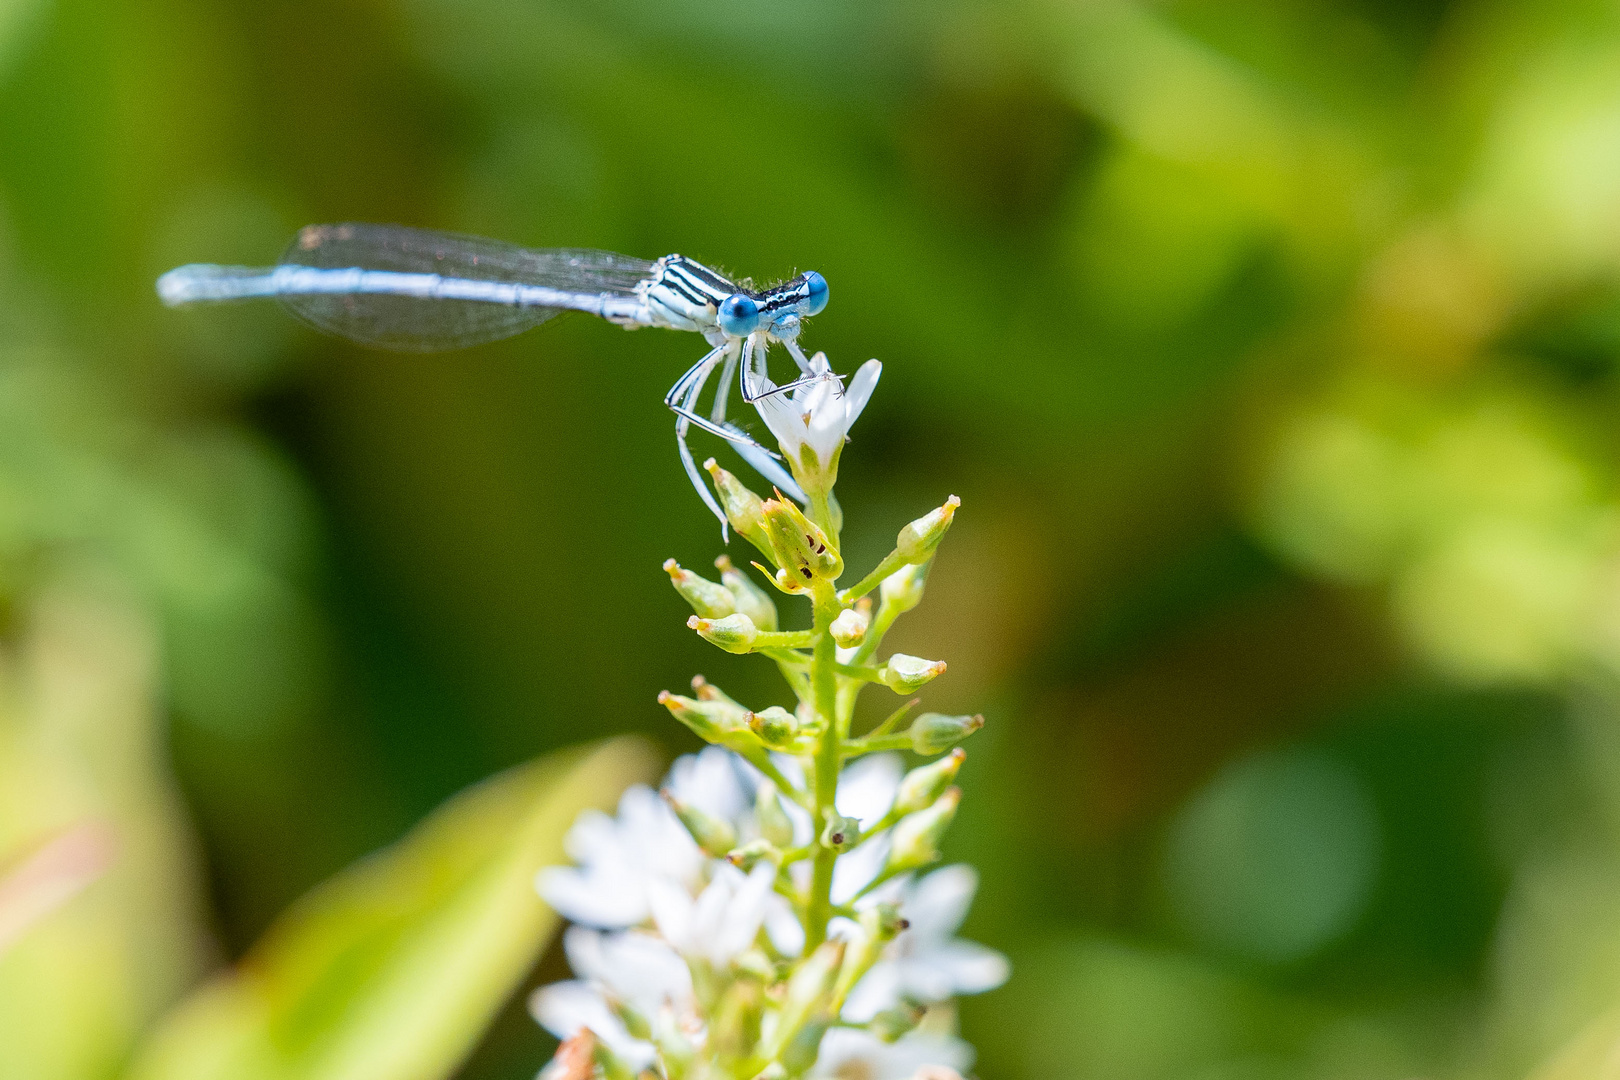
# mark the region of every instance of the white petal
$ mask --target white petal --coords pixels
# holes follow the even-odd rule
[[[879,961],[857,984],[851,992],[842,1011],[842,1018],[855,1023],[864,1023],[880,1012],[897,1006],[900,1002],[901,981],[897,965],[891,961]]]
[[[582,981],[603,982],[606,969],[602,954],[602,933],[574,925],[565,931],[563,938],[564,950],[571,969]]]
[[[600,944],[600,979],[615,995],[628,1003],[645,1018],[652,1020],[666,1004],[678,1009],[690,1007],[693,994],[690,971],[685,962],[664,940],[649,933],[632,932],[607,936]]]
[[[604,846],[617,843],[616,831],[617,825],[613,818],[599,810],[588,809],[581,812],[565,835],[564,848],[567,855],[576,862],[587,862]]]
[[[736,756],[722,748],[710,746],[695,755],[685,755],[677,759],[670,769],[667,785],[679,799],[726,821],[734,821],[749,803],[739,776]]]
[[[846,433],[863,411],[874,391],[882,371],[882,363],[873,359],[864,363],[851,380],[844,396],[846,415],[844,426]]]
[[[917,1069],[925,1065],[941,1065],[963,1071],[972,1065],[972,1048],[959,1039],[914,1032],[889,1045],[866,1032],[848,1028],[832,1028],[823,1039],[817,1062],[810,1075],[818,1080],[856,1076],[866,1080],[911,1080]]]
[[[836,804],[839,814],[860,819],[864,828],[873,825],[892,807],[903,771],[898,754],[884,753],[864,757],[843,771],[839,781]]]
[[[936,1065],[948,1067],[964,1074],[971,1066],[974,1059],[973,1049],[968,1043],[953,1037],[921,1032],[912,1032],[886,1048],[886,1052],[881,1059],[876,1080],[911,1080],[917,1070],[926,1065]]]
[[[721,966],[754,943],[763,922],[770,898],[774,895],[772,887],[775,879],[776,867],[768,862],[761,862],[735,890],[709,952],[710,961]]]
[[[582,983],[570,981],[543,986],[530,997],[530,1011],[537,1021],[561,1040],[571,1037],[587,1026],[611,1049],[636,1071],[646,1068],[657,1056],[652,1044],[633,1038],[599,995]]]
[[[645,890],[641,882],[602,874],[588,874],[576,868],[554,867],[544,869],[537,875],[536,888],[542,898],[560,914],[571,921],[607,929],[625,928],[643,921],[648,914]]]
[[[997,951],[971,941],[954,939],[927,953],[927,958],[946,972],[955,994],[975,994],[990,990],[1003,984],[1010,974],[1010,967],[1005,956]]]
[[[911,924],[910,933],[917,939],[945,940],[961,926],[976,891],[978,880],[976,870],[965,864],[955,864],[932,872],[919,880],[905,898],[903,915]]]
[[[690,895],[679,885],[660,879],[655,879],[648,883],[647,899],[654,922],[663,938],[678,950],[686,951],[693,929],[694,904]]]
[[[889,837],[886,831],[838,858],[835,864],[832,884],[831,897],[834,903],[845,904],[851,902],[857,893],[877,876],[887,858],[889,847]]]
[[[772,394],[755,401],[755,408],[777,441],[784,455],[793,458],[797,457],[797,449],[804,440],[806,432],[803,411],[781,394]],[[767,380],[766,390],[774,389],[775,385]]]

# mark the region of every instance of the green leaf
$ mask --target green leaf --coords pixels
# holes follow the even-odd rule
[[[1530,1080],[1613,1080],[1620,1072],[1620,1009],[1612,1009],[1594,1021],[1550,1059],[1531,1073]]]
[[[638,740],[619,740],[542,759],[490,779],[456,796],[395,845],[353,866],[294,904],[235,969],[202,988],[167,1018],[127,1072],[128,1080],[438,1080],[454,1071],[541,953],[559,921],[534,893],[533,878],[538,868],[563,861],[562,836],[582,807],[608,808],[621,789],[651,773],[651,754]]]

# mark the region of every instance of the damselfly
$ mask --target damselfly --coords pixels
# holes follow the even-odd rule
[[[300,231],[275,267],[261,268],[192,264],[165,273],[157,282],[158,295],[170,306],[275,296],[295,315],[319,329],[370,347],[404,351],[456,349],[511,336],[569,310],[584,311],[628,328],[658,327],[699,332],[711,348],[673,384],[663,400],[677,414],[676,435],[683,466],[706,504],[724,522],[726,518],[701,478],[686,442],[692,425],[731,441],[743,457],[779,488],[802,501],[804,495],[773,455],[726,418],[732,383],[740,370],[742,399],[747,403],[832,376],[820,354],[808,359],[796,341],[803,321],[826,307],[829,285],[813,271],[759,291],[745,288],[694,260],[672,254],[651,262],[608,252],[583,249],[528,249],[488,239],[396,226],[341,224],[309,226]],[[799,367],[799,379],[779,387],[768,380],[766,357],[770,344],[781,344]],[[720,377],[708,415],[699,413],[699,397],[716,370]]]

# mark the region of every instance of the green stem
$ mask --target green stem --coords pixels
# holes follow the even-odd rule
[[[920,703],[920,698],[914,698],[897,708],[894,712],[875,728],[867,733],[864,738],[869,740],[879,738],[890,734],[915,706]]]
[[[911,749],[912,743],[911,737],[907,732],[876,737],[870,737],[846,742],[843,749],[846,755],[851,756],[862,755],[882,751]]]
[[[823,724],[814,756],[815,790],[814,827],[816,834],[812,879],[806,914],[806,943],[804,954],[808,955],[825,940],[831,913],[830,893],[837,852],[820,844],[819,834],[828,814],[834,811],[843,737],[838,712],[836,645],[830,633],[830,625],[841,609],[831,586],[821,584],[815,597],[814,622],[815,637],[810,672],[810,680],[814,705]]]
[[[846,605],[872,591],[887,577],[909,563],[908,559],[896,549],[884,558],[870,573],[854,586],[839,593],[839,599]]]

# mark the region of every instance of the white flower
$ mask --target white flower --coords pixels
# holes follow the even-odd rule
[[[695,899],[683,887],[659,879],[650,883],[649,895],[653,916],[661,936],[683,955],[704,960],[720,968],[753,943],[763,923],[772,897],[776,866],[766,860],[746,876],[727,863],[716,864],[712,881]]]
[[[609,929],[622,929],[642,923],[651,916],[648,893],[652,880],[673,881],[693,890],[702,884],[707,859],[667,804],[645,785],[634,785],[621,796],[617,819],[596,811],[583,811],[565,838],[565,850],[578,866],[546,868],[535,879],[539,894],[563,916],[576,923]],[[666,784],[680,800],[729,821],[736,821],[750,804],[738,768],[741,760],[721,748],[709,747],[697,755],[682,756],[673,765]]]
[[[966,915],[977,886],[977,874],[967,865],[952,865],[905,884],[897,896],[901,914],[910,926],[889,945],[884,956],[854,988],[842,1013],[844,1019],[860,1023],[904,1001],[928,1004],[944,1001],[956,995],[981,993],[1004,983],[1010,970],[1003,954],[979,944],[953,937]]]
[[[889,1045],[867,1032],[849,1028],[831,1028],[823,1039],[816,1064],[809,1074],[812,1080],[910,1080],[924,1066],[944,1066],[960,1072],[971,1066],[974,1055],[970,1045],[957,1038],[923,1032],[912,1032]]]
[[[845,388],[837,377],[829,373],[793,391],[791,399],[785,394],[772,394],[755,401],[756,408],[778,442],[781,452],[796,471],[807,464],[802,451],[807,447],[814,453],[815,468],[825,473],[832,466],[848,435],[849,430],[868,402],[880,376],[883,365],[875,359],[863,364]],[[824,354],[818,352],[811,360],[814,370],[826,371],[828,367]]]
[[[665,803],[643,784],[627,789],[620,800],[617,818],[590,809],[580,814],[565,837],[565,851],[579,865],[572,867],[555,867],[542,870],[535,881],[539,894],[560,914],[573,922],[604,928],[627,928],[649,918],[648,888],[652,880],[695,881],[701,873],[706,858]]]
[[[653,1044],[632,1035],[609,1001],[621,1003],[649,1023],[664,1010],[670,1010],[688,1027],[698,1023],[689,969],[679,955],[656,936],[642,932],[606,933],[575,927],[564,935],[565,950],[578,979],[542,986],[530,997],[530,1011],[540,1023],[560,1039],[568,1039],[587,1026],[616,1055],[637,1072],[651,1065],[657,1055]]]

